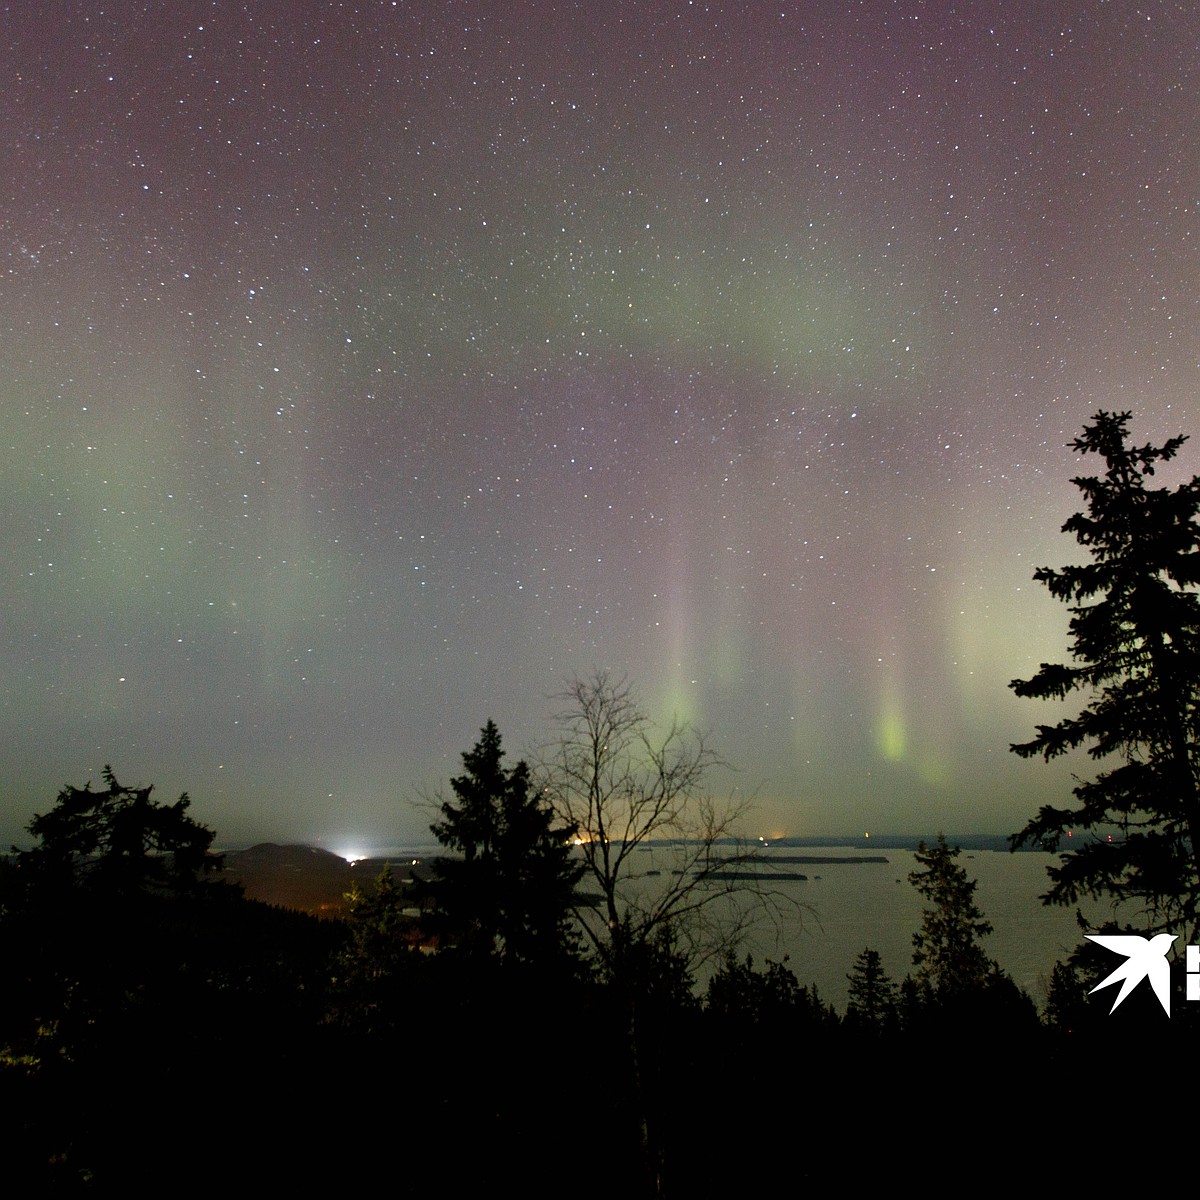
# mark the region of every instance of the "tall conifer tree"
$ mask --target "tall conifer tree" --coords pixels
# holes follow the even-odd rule
[[[1158,465],[1174,458],[1186,439],[1177,435],[1160,446],[1129,444],[1129,414],[1101,412],[1071,445],[1078,453],[1102,457],[1105,474],[1075,478],[1087,506],[1063,525],[1089,553],[1091,561],[1059,569],[1041,568],[1033,576],[1070,607],[1071,664],[1042,664],[1035,677],[1010,684],[1018,696],[1064,700],[1079,691],[1086,699],[1079,715],[1038,727],[1034,740],[1011,747],[1019,756],[1053,758],[1085,745],[1092,758],[1112,763],[1095,778],[1074,788],[1079,808],[1044,807],[1013,839],[1014,848],[1033,843],[1057,851],[1072,830],[1071,849],[1050,872],[1052,883],[1045,902],[1068,904],[1085,895],[1138,902],[1153,929],[1183,924],[1194,934],[1200,903],[1200,796],[1197,783],[1200,770],[1200,597],[1195,589],[1200,581],[1200,477],[1173,488],[1147,488]]]
[[[927,903],[922,918],[922,927],[913,937],[917,981],[942,998],[953,998],[981,988],[998,972],[998,967],[980,946],[980,939],[993,931],[973,898],[977,885],[955,861],[961,848],[949,848],[944,834],[939,833],[936,844],[929,848],[922,840],[915,855],[916,862],[924,869],[909,874],[909,881]]]
[[[847,977],[849,983],[846,1021],[850,1027],[881,1033],[892,1029],[898,1024],[899,1000],[896,984],[884,970],[880,953],[867,947],[856,958],[851,972]]]
[[[574,957],[573,896],[583,865],[572,858],[571,841],[576,830],[559,824],[554,812],[534,789],[524,760],[511,769],[504,768],[500,734],[492,721],[487,722],[475,747],[463,754],[464,774],[450,780],[456,801],[441,804],[442,820],[430,826],[438,841],[462,857],[439,860],[439,903],[456,927],[459,946],[471,954],[498,955],[507,963],[546,964]]]

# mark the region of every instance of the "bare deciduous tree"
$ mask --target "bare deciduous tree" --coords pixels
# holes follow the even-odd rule
[[[652,724],[626,680],[615,681],[598,670],[587,678],[576,678],[560,696],[559,736],[538,755],[543,792],[563,823],[575,828],[585,867],[583,886],[597,892],[576,905],[579,922],[623,1011],[623,1040],[630,1115],[635,1123],[649,1193],[662,1196],[668,1169],[655,1099],[665,1086],[656,1077],[653,1037],[646,1033],[646,1010],[654,1008],[656,995],[676,981],[690,987],[692,969],[736,946],[753,920],[782,903],[778,894],[764,886],[766,865],[737,835],[750,801],[717,802],[707,793],[707,775],[720,761],[699,732],[675,720],[665,730]]]
[[[670,930],[674,943],[692,968],[736,944],[753,921],[781,899],[767,887],[766,863],[737,834],[750,806],[750,800],[716,801],[706,790],[708,773],[722,763],[700,732],[676,720],[664,729],[656,727],[641,707],[629,683],[598,670],[586,678],[576,678],[558,698],[564,705],[557,717],[560,735],[539,754],[542,788],[563,822],[578,829],[578,843],[585,865],[584,886],[599,890],[596,902],[578,907],[584,933],[606,971],[619,974],[628,955]]]

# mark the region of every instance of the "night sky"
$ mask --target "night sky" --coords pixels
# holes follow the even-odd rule
[[[328,847],[429,838],[419,798],[447,780],[491,717],[513,759],[552,733],[553,693],[594,668],[628,676],[655,718],[694,721],[730,765],[713,788],[758,794],[754,834],[1014,831],[1043,803],[1069,800],[1070,773],[1007,752],[1058,711],[1012,697],[1007,682],[1067,653],[1066,614],[1030,576],[1079,554],[1058,527],[1079,506],[1069,442],[1097,409],[1132,409],[1138,442],[1200,431],[1200,11],[1192,4],[1074,2],[550,3],[22,2],[0,14],[0,389],[3,519],[0,836],[7,844],[65,783],[97,779],[104,763],[169,800],[185,789],[221,843],[320,839]],[[1184,447],[1178,477],[1200,471],[1200,441]]]

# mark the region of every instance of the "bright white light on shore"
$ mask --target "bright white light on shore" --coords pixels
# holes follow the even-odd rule
[[[336,852],[352,865],[359,861],[363,860],[369,856],[359,848],[342,848]]]

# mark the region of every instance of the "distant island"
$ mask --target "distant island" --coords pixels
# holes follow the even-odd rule
[[[790,836],[762,839],[762,844],[772,847],[807,848],[861,846],[873,849],[895,849],[915,851],[922,842],[930,846],[937,841],[938,833],[928,834],[866,834],[810,837]],[[978,834],[946,835],[947,844],[966,850],[1010,851],[1009,835],[1005,834]]]
[[[833,856],[798,855],[773,855],[767,856],[752,855],[751,860],[770,865],[783,864],[823,865],[832,864],[887,864],[890,859],[881,855],[855,855]],[[727,859],[732,864],[742,864],[748,860],[744,857]],[[772,847],[782,843],[772,843]]]

